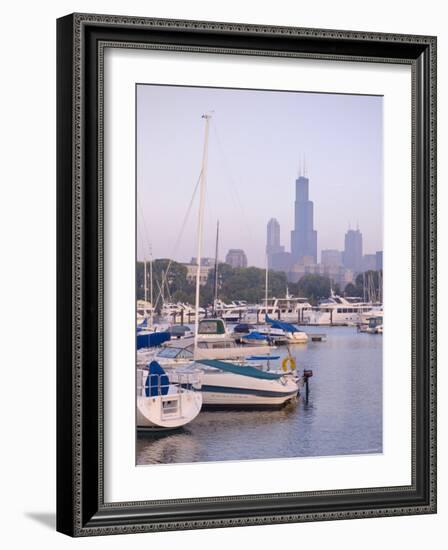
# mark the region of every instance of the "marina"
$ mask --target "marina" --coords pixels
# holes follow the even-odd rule
[[[353,267],[334,271],[335,284],[325,264],[317,265],[317,233],[313,228],[313,203],[308,199],[309,183],[305,168],[296,181],[296,220],[302,220],[291,233],[292,252],[287,254],[279,243],[279,224],[274,218],[268,222],[264,269],[248,267],[243,249],[229,249],[225,265],[219,263],[220,222],[216,222],[215,259],[203,258],[203,247],[210,122],[213,114],[209,112],[201,116],[205,123],[201,169],[182,225],[184,229],[197,191],[198,197],[196,255],[188,266],[182,266],[169,258],[154,263],[151,251],[149,264],[144,258],[142,291],[136,304],[137,434],[137,464],[145,464],[321,456],[382,452],[382,336],[383,331],[382,270],[360,273],[359,253],[362,237],[359,229],[347,231],[345,259]],[[277,253],[283,258],[297,257],[296,271],[287,273],[272,269]],[[236,278],[232,289],[223,283],[230,270]],[[334,251],[326,250],[325,261],[335,257]],[[154,264],[158,274],[154,290]],[[348,281],[342,294],[339,284]],[[290,293],[290,284],[299,295]]]
[[[313,371],[308,399],[302,390],[300,397],[277,409],[256,410],[242,410],[236,407],[223,410],[203,409],[193,421],[176,431],[164,433],[138,434],[136,464],[178,463],[265,458],[278,458],[373,453],[382,453],[382,336],[358,332],[356,327],[329,327],[326,342],[314,342],[311,337],[306,345],[292,345],[292,354],[295,358],[298,372],[308,369]],[[281,364],[288,352],[283,346],[275,350],[278,359],[270,366],[274,370],[281,370]],[[317,327],[310,327],[307,331],[309,335],[319,332]]]

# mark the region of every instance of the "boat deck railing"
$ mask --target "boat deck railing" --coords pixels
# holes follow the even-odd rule
[[[137,397],[147,397],[147,385],[149,386],[148,390],[150,395],[154,397],[159,396],[167,400],[172,399],[184,392],[188,390],[200,390],[201,387],[199,373],[191,373],[175,372],[167,374],[149,374],[146,369],[137,369]]]

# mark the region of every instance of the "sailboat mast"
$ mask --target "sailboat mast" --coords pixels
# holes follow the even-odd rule
[[[144,301],[147,302],[147,265],[146,258],[145,256],[144,263]],[[144,307],[146,308],[146,302]]]
[[[266,254],[266,260],[265,279],[265,313],[267,316],[268,300],[268,275],[269,271],[268,258],[268,254]]]
[[[196,282],[195,313],[194,352],[197,348],[199,323],[199,298],[200,284],[201,266],[202,244],[203,218],[205,199],[206,179],[206,175],[208,155],[208,148],[209,126],[211,115],[209,114],[205,114],[201,117],[205,119],[205,132],[202,162],[200,177],[200,196],[198,220],[197,231],[197,259]]]
[[[151,326],[153,326],[154,309],[153,292],[153,265],[152,250],[151,248],[150,257],[150,266],[149,264],[150,270],[150,301],[151,305],[150,316]]]
[[[215,251],[215,258],[214,281],[214,298],[213,307],[214,315],[216,312],[216,305],[218,297],[218,257],[219,235],[219,219],[217,222],[216,240]]]

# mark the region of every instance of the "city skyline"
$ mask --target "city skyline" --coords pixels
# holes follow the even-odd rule
[[[151,248],[154,259],[164,257],[187,263],[196,253],[197,199],[193,205],[188,221],[182,224],[199,174],[204,134],[201,113],[214,108],[210,134],[206,205],[204,219],[203,255],[214,257],[216,221],[221,221],[219,256],[221,262],[229,249],[244,249],[249,265],[264,267],[266,262],[266,224],[272,217],[280,220],[282,238],[281,247],[290,250],[290,232],[295,230],[294,201],[300,166],[306,156],[307,176],[311,182],[310,198],[314,204],[314,229],[318,232],[317,259],[324,249],[343,250],[346,230],[358,222],[363,232],[365,253],[373,254],[382,249],[382,98],[375,96],[353,96],[299,92],[276,92],[138,85],[137,93],[137,259],[149,258]]]

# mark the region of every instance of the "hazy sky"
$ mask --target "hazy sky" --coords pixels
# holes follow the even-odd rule
[[[345,230],[358,224],[363,235],[364,253],[372,253],[382,249],[383,204],[382,97],[292,92],[240,90],[169,86],[137,85],[137,255],[141,260],[151,245],[154,258],[171,257],[178,261],[189,261],[196,253],[196,237],[198,194],[183,232],[182,225],[200,172],[204,135],[204,112],[214,110],[210,128],[208,170],[204,227],[203,256],[214,257],[216,221],[220,221],[220,259],[223,260],[229,248],[243,248],[247,254],[249,265],[265,266],[266,224],[271,217],[278,218],[281,228],[281,244],[290,252],[290,234],[294,221],[295,182],[301,161],[305,155],[310,187],[310,198],[314,203],[314,221],[318,234],[318,251],[328,248],[343,249]]]

